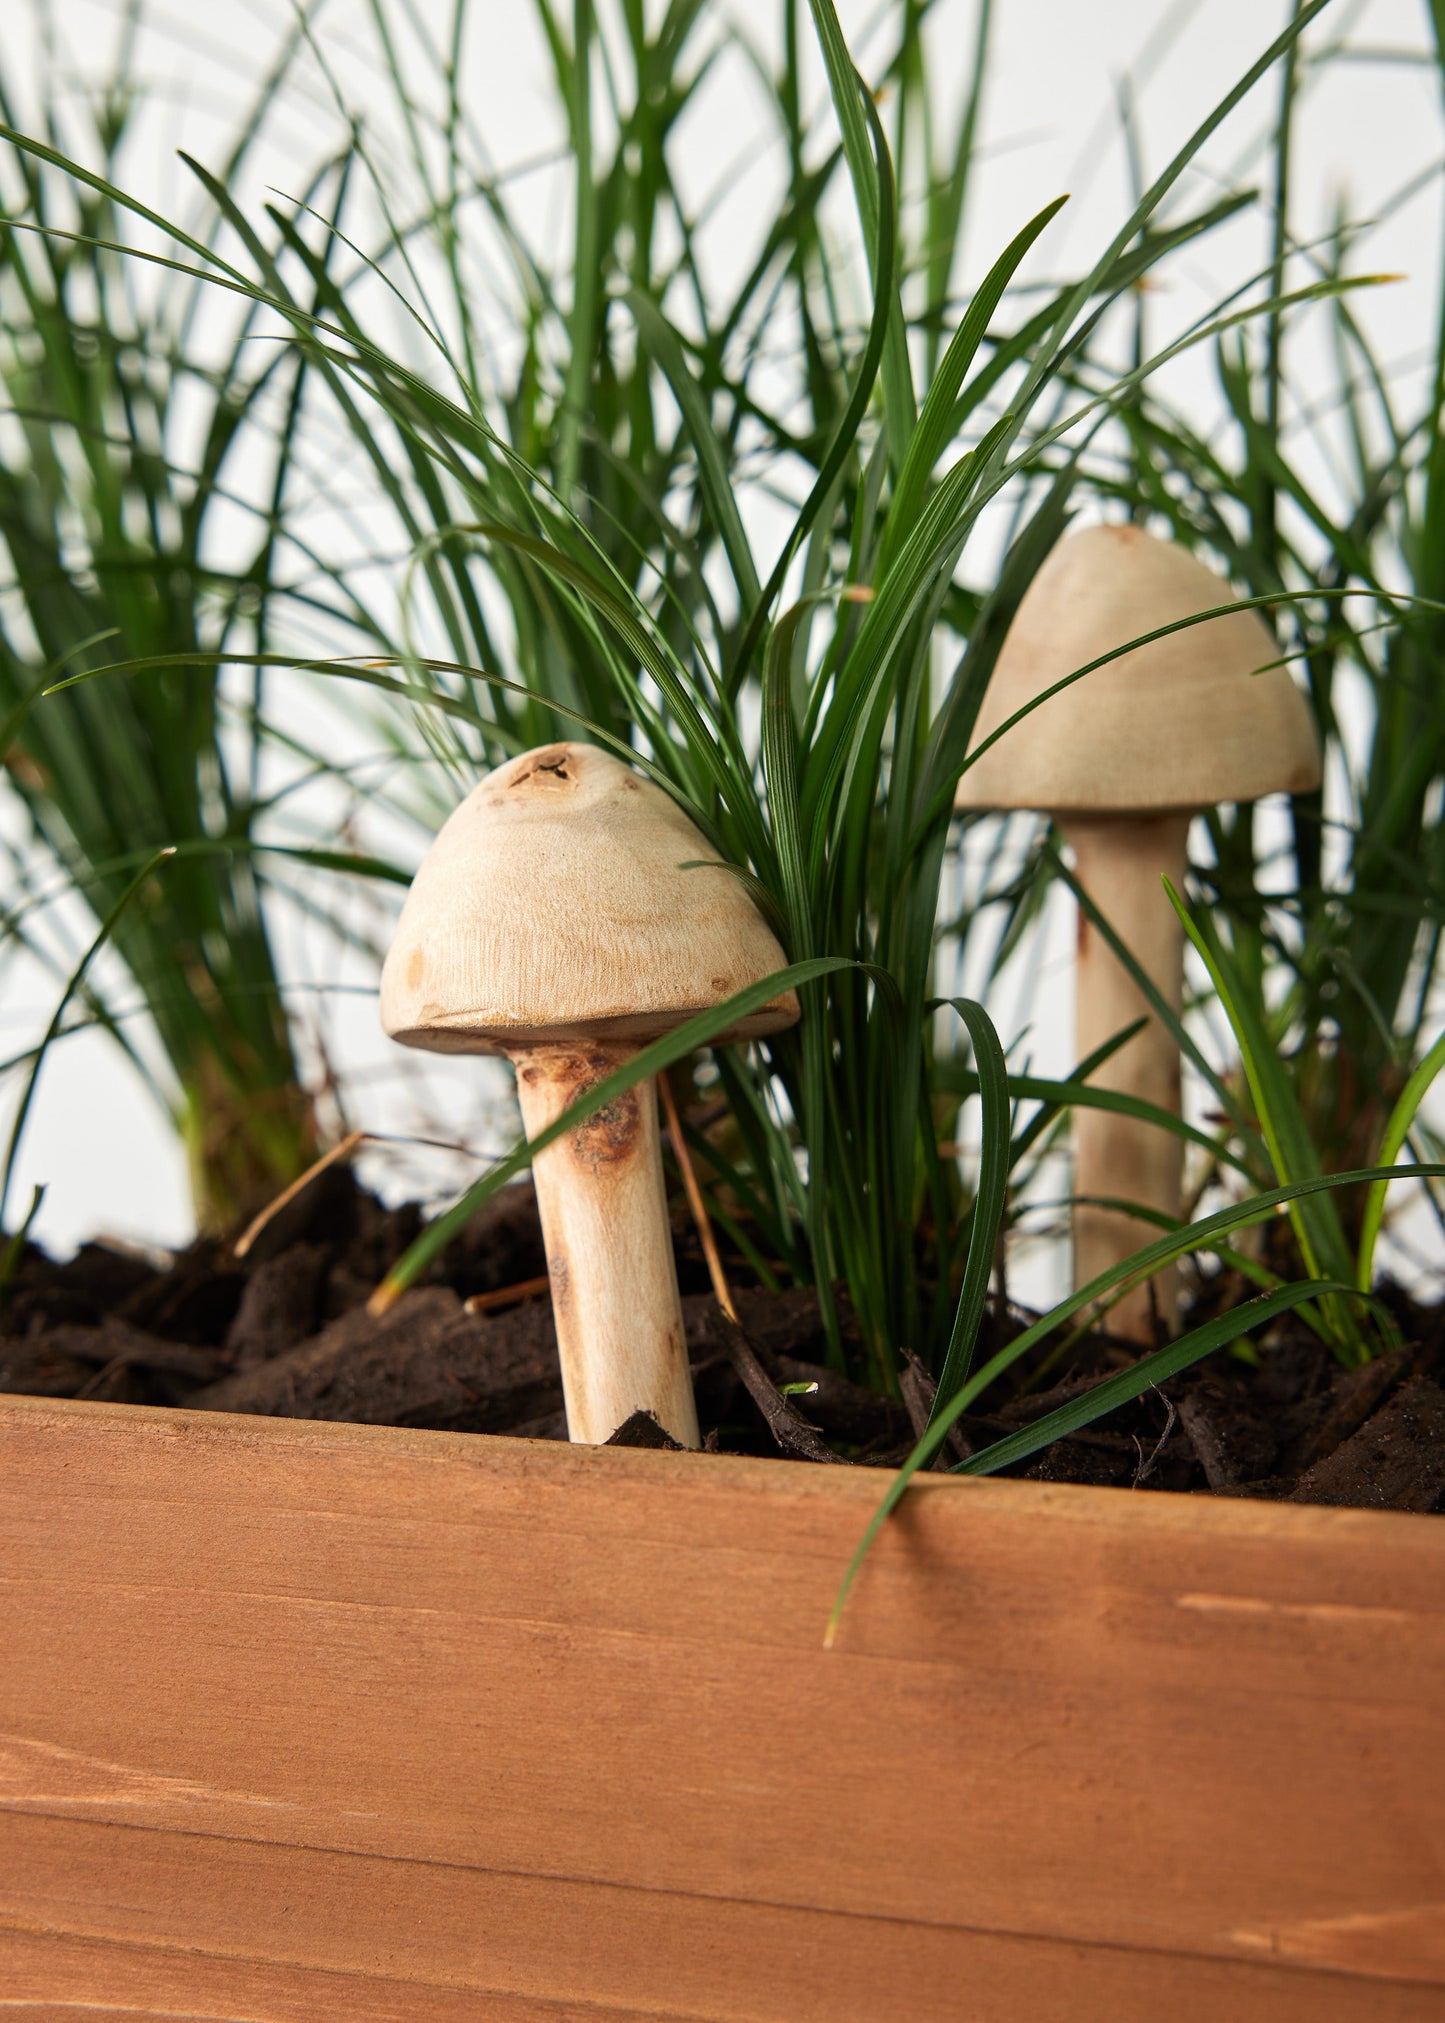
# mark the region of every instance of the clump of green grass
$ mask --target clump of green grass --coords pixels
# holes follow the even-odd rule
[[[1254,808],[1211,810],[1192,919],[1207,1007],[1222,1013],[1240,1065],[1216,1081],[1218,1154],[1197,1164],[1197,1191],[1288,1183],[1394,1161],[1403,1148],[1430,1162],[1445,1150],[1420,1111],[1440,1062],[1429,1037],[1439,1018],[1445,729],[1435,673],[1445,646],[1445,465],[1438,422],[1445,397],[1445,295],[1440,299],[1429,357],[1397,387],[1342,282],[1369,255],[1369,223],[1310,239],[1295,226],[1291,143],[1303,93],[1321,66],[1350,61],[1348,39],[1313,64],[1290,63],[1283,75],[1268,188],[1272,209],[1271,287],[1282,295],[1288,274],[1325,280],[1330,292],[1222,334],[1213,346],[1224,424],[1206,435],[1148,385],[1119,409],[1121,460],[1092,474],[1101,491],[1205,555],[1268,610],[1281,650],[1305,681],[1326,742],[1328,790],[1293,799],[1281,843],[1269,841]],[[1274,1240],[1268,1262],[1282,1269],[1309,1257],[1366,1288],[1372,1283],[1383,1184],[1325,1195],[1290,1217],[1290,1241]],[[1292,399],[1284,362],[1325,333],[1334,379]],[[1433,9],[1431,47],[1399,60],[1433,66],[1445,100],[1445,14]],[[1372,1346],[1336,1312],[1333,1339],[1348,1360]],[[1381,206],[1385,216],[1440,173],[1437,167]],[[1422,1181],[1428,1212],[1444,1227],[1435,1191]],[[1243,1175],[1227,1175],[1223,1154],[1243,1161]]]
[[[261,687],[228,713],[220,671],[234,642],[270,643],[285,573],[278,561],[293,423],[307,366],[303,357],[253,345],[261,306],[245,307],[218,358],[194,339],[198,283],[172,277],[148,292],[125,250],[126,211],[109,189],[122,170],[136,100],[125,52],[93,119],[99,173],[86,184],[20,146],[5,147],[0,215],[0,531],[6,580],[0,602],[0,750],[30,833],[4,923],[7,936],[44,956],[44,908],[57,892],[76,892],[97,920],[112,919],[111,946],[147,1010],[169,1072],[152,1074],[143,1050],[127,1047],[185,1139],[199,1220],[223,1228],[301,1171],[316,1152],[315,1124],[278,988],[259,859]],[[265,444],[270,498],[248,496],[232,477],[241,443]],[[133,663],[127,680],[89,683],[41,699],[54,680],[120,659]],[[275,78],[246,117],[222,174],[235,175],[256,132]],[[86,1012],[126,1044],[114,1001],[90,982]],[[117,911],[137,869],[164,847],[172,854]],[[225,561],[212,531],[220,518],[232,529]]]

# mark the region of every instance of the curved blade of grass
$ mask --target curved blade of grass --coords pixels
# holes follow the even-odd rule
[[[31,1202],[21,1223],[6,1243],[0,1258],[0,1308],[3,1308],[10,1284],[19,1265],[30,1230],[42,1204],[47,1190],[46,1183],[37,1183],[33,1188]]]
[[[1250,1300],[1199,1328],[1101,1384],[1005,1440],[998,1440],[950,1473],[991,1473],[1101,1416],[1209,1355],[1281,1313],[1327,1294],[1355,1291],[1330,1279],[1309,1279]],[[840,1584],[824,1636],[824,1648],[832,1648],[850,1591],[872,1543],[901,1501],[917,1472],[934,1458],[955,1414],[920,1439],[871,1518]],[[1048,1426],[1054,1427],[1040,1438],[1033,1437]],[[976,1465],[988,1460],[988,1470]]]
[[[859,966],[847,958],[823,957],[792,964],[699,1014],[639,1051],[629,1062],[601,1080],[534,1139],[522,1141],[442,1215],[428,1225],[386,1275],[368,1303],[372,1314],[384,1313],[419,1276],[479,1207],[510,1179],[526,1168],[537,1152],[593,1115],[598,1109],[701,1046],[706,1046],[738,1019],[758,1010],[778,995],[840,970]]]
[[[228,837],[211,840],[195,840],[169,846],[169,853],[179,861],[218,856],[257,859],[275,857],[301,862],[317,868],[409,886],[414,875],[399,864],[377,857],[299,844],[259,842],[249,837]],[[66,892],[114,878],[149,862],[154,853],[145,849],[86,863],[69,876],[27,897],[20,905],[0,915],[0,929],[11,934],[30,916],[51,906]],[[27,944],[34,955],[34,944]]]
[[[930,1425],[967,1380],[987,1294],[1006,1202],[1010,1161],[1010,1099],[1005,1057],[996,1030],[983,1007],[974,1000],[958,998],[947,1001],[963,1020],[973,1044],[982,1109],[982,1151],[965,1268],[954,1323],[929,1419]]]
[[[951,1473],[983,1476],[997,1472],[1087,1425],[1283,1313],[1326,1295],[1351,1291],[1339,1282],[1310,1280],[1287,1285],[1249,1300],[1092,1387],[1084,1394],[953,1466]]]
[[[1350,589],[1311,589],[1294,592],[1283,589],[1222,604],[1178,620],[1145,633],[1101,655],[1044,688],[969,751],[962,772],[966,772],[1002,738],[1050,699],[1110,662],[1172,634],[1238,612],[1256,610],[1264,612],[1282,606],[1333,599],[1341,600],[1358,593]],[[1423,605],[1435,610],[1428,600],[1394,592],[1381,594],[1386,602],[1408,606]]]
[[[752,613],[762,594],[751,549],[740,515],[728,473],[726,456],[712,423],[708,397],[688,365],[681,339],[650,296],[635,287],[624,295],[645,345],[663,372],[684,415],[697,457],[698,479],[731,566],[743,615]]]
[[[1250,1180],[1255,1177],[1249,1164],[1208,1133],[1158,1105],[1120,1091],[1101,1088],[1079,1078],[1057,1079],[1010,1073],[1008,1085],[1012,1099],[1036,1100],[1045,1106],[1045,1125],[1065,1109],[1082,1107],[1110,1111],[1155,1126],[1197,1146]],[[937,1083],[966,1096],[978,1092],[978,1077],[965,1068],[936,1076]],[[1137,1020],[1128,1030],[1130,1038],[1137,1033],[1147,1021]],[[1027,1130],[1032,1141],[1036,1119],[1030,1118]],[[1026,1149],[1021,1132],[1017,1150]]]
[[[195,669],[226,665],[281,669],[356,680],[420,707],[435,710],[479,729],[490,730],[494,727],[470,702],[439,689],[381,673],[386,665],[420,667],[430,672],[455,674],[508,693],[531,696],[525,684],[461,663],[432,656],[364,654],[311,660],[296,654],[229,650],[152,656],[110,662],[50,684],[43,692],[46,696],[108,674],[135,674],[157,668]],[[556,700],[547,706],[642,771],[674,798],[678,798],[678,784],[643,754],[584,713]],[[713,829],[705,811],[688,802],[687,812],[705,834]]]
[[[1193,1224],[1177,1234],[1162,1238],[1072,1293],[973,1373],[938,1420],[928,1427],[890,1485],[845,1573],[829,1624],[829,1642],[835,1632],[847,1594],[866,1553],[886,1520],[901,1500],[913,1476],[928,1465],[943,1444],[952,1425],[967,1405],[1020,1357],[1075,1314],[1129,1277],[1143,1278],[1192,1251],[1209,1247],[1214,1236],[1261,1222],[1298,1197],[1348,1185],[1367,1184],[1382,1177],[1380,1169],[1370,1168],[1271,1190]],[[1394,1169],[1390,1177],[1445,1177],[1445,1163]],[[1301,1299],[1318,1298],[1318,1283],[1311,1280]]]
[[[1063,195],[1049,203],[1018,233],[984,278],[946,351],[924,401],[900,471],[879,553],[876,575],[886,575],[898,539],[915,523],[933,469],[954,435],[953,408],[962,383],[1008,285],[1028,251],[1068,199]]]
[[[1250,1135],[1241,1103],[1229,1084],[1207,1059],[1179,1015],[1141,965],[1055,848],[1046,844],[1044,853],[1050,860],[1054,874],[1070,888],[1082,913],[1106,942],[1118,963],[1124,968],[1158,1020],[1179,1046],[1182,1053],[1204,1077],[1222,1108],[1249,1141]]]
[[[1319,1176],[1319,1161],[1295,1091],[1264,1028],[1262,1017],[1216,934],[1201,928],[1166,876],[1161,883],[1186,935],[1204,963],[1235,1037],[1276,1177],[1283,1184]],[[1290,1206],[1290,1218],[1308,1272],[1320,1278],[1322,1261],[1347,1283],[1354,1284],[1353,1267],[1334,1202],[1327,1196],[1318,1202],[1294,1201]],[[1361,1362],[1368,1356],[1353,1312],[1334,1302],[1321,1311],[1336,1347]]]
[[[1288,24],[1190,134],[1144,194],[1091,271],[1066,296],[1046,340],[1039,346],[1017,403],[1020,420],[1028,413],[1033,398],[1056,373],[1074,320],[1115,265],[1215,131],[1330,0],[1306,0]]]
[[[0,1230],[20,1144],[37,1083],[49,1047],[59,1030],[69,1004],[82,985],[93,960],[107,940],[127,906],[162,862],[176,853],[167,847],[152,854],[126,886],[105,916],[68,980],[38,1048],[13,1121],[3,1169],[0,1173]]]
[[[817,476],[785,542],[767,584],[751,614],[740,644],[736,670],[745,671],[794,556],[827,502],[853,448],[879,373],[889,332],[896,250],[896,220],[891,159],[876,111],[869,98],[868,107],[881,195],[879,207],[880,232],[874,305],[862,361],[843,414],[831,438]]]
[[[773,893],[752,871],[729,861],[701,858],[679,862],[678,869],[708,868],[723,871],[741,885],[780,943],[786,948],[788,940],[787,918]]]
[[[1381,1166],[1391,1165],[1406,1141],[1422,1102],[1436,1078],[1445,1067],[1445,1033],[1442,1033],[1411,1074],[1389,1118],[1378,1155]],[[1374,1251],[1383,1219],[1389,1180],[1381,1179],[1372,1185],[1367,1195],[1359,1241],[1356,1286],[1367,1293],[1372,1285]]]
[[[1141,1016],[1112,1036],[1077,1064],[1071,1080],[1089,1086],[1092,1075],[1136,1036],[1147,1023],[1147,1017]],[[1044,1099],[1040,1109],[1017,1134],[1011,1157],[1011,1166],[1015,1165],[1058,1114],[1058,1108]]]
[[[870,90],[853,63],[832,0],[808,0],[824,60],[862,227],[875,296],[887,303],[887,325],[882,364],[882,382],[890,461],[899,470],[916,422],[917,412],[903,313],[895,279],[883,257],[883,233],[897,226],[887,215],[888,206],[896,201],[890,156]],[[886,181],[881,167],[885,158],[889,165]]]
[[[26,719],[34,708],[48,693],[60,668],[69,660],[116,635],[117,627],[106,627],[87,636],[61,654],[35,676],[30,686],[0,720],[0,756],[6,754],[17,741]]]

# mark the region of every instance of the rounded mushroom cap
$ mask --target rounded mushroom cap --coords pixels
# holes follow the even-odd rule
[[[1241,611],[1169,634],[1096,669],[1025,717],[961,776],[955,802],[960,809],[1027,807],[1051,812],[1148,813],[1249,801],[1271,791],[1309,791],[1321,780],[1319,743],[1307,700],[1278,660],[1279,648],[1255,611]],[[1129,524],[1091,527],[1061,539],[1032,580],[1002,646],[974,731],[974,748],[1047,687],[1129,640],[1233,599],[1231,587],[1184,549]]]
[[[680,869],[716,853],[667,794],[599,747],[563,742],[526,753],[488,774],[447,820],[416,874],[382,972],[381,1014],[384,1031],[401,1042],[440,1051],[502,1053],[537,1045],[614,1038],[646,1042],[786,965],[784,954],[739,880],[724,868]],[[788,991],[718,1037],[732,1041],[776,1031],[798,1019],[798,999]]]

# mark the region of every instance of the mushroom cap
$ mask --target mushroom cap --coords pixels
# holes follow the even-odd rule
[[[1319,742],[1307,700],[1278,660],[1279,648],[1255,611],[1236,612],[1168,635],[1105,664],[1039,706],[962,774],[955,798],[959,809],[1031,808],[1060,813],[1154,813],[1253,800],[1266,792],[1307,792],[1321,781]],[[1233,599],[1230,586],[1184,549],[1130,524],[1075,531],[1057,544],[1034,577],[1005,639],[974,729],[973,748],[1052,684],[1131,639]]]
[[[786,957],[737,877],[715,866],[715,850],[667,794],[601,748],[561,742],[523,754],[485,776],[445,823],[415,875],[382,973],[381,1014],[384,1031],[402,1043],[446,1052],[507,1053],[538,1045],[605,1039],[648,1041],[785,966]],[[798,1017],[797,998],[787,991],[719,1036],[720,1041],[754,1037],[792,1024]]]

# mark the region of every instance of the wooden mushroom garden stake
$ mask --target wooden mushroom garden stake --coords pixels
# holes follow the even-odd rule
[[[1320,783],[1319,746],[1308,703],[1283,667],[1271,635],[1253,611],[1241,611],[1180,630],[1110,661],[1035,709],[963,774],[955,803],[961,809],[1033,808],[1053,815],[1073,850],[1078,879],[1165,1000],[1177,1011],[1182,999],[1183,931],[1162,887],[1163,874],[1182,889],[1190,817],[1213,803],[1245,803],[1271,791],[1304,792]],[[1055,682],[1132,639],[1232,600],[1229,586],[1187,552],[1131,525],[1090,527],[1059,542],[1024,597],[1001,650],[974,732],[975,746]],[[1139,1249],[1155,1232],[1137,1218],[1090,1204],[1099,1198],[1126,1200],[1176,1217],[1181,1211],[1182,1145],[1178,1135],[1121,1114],[1080,1107],[1074,1112],[1074,1279],[1079,1287]],[[1131,977],[1081,913],[1076,972],[1076,1046],[1080,1061],[1150,1009]],[[1126,1093],[1178,1114],[1181,1058],[1169,1031],[1153,1018],[1091,1078],[1098,1088]],[[1115,1330],[1141,1342],[1154,1335],[1150,1287],[1134,1288],[1112,1311]],[[1172,1272],[1155,1281],[1155,1298],[1166,1326],[1177,1318],[1177,1276]]]
[[[785,966],[784,954],[736,877],[705,862],[715,852],[667,794],[598,747],[564,742],[525,753],[486,776],[443,826],[414,879],[382,974],[381,1013],[386,1033],[403,1043],[439,1051],[506,1055],[514,1065],[525,1131],[533,1138],[579,1097],[655,1038]],[[647,1080],[538,1153],[534,1175],[548,1260],[570,1438],[602,1443],[638,1409],[650,1411],[675,1440],[695,1448],[699,1439],[662,1175],[655,1083]],[[730,1042],[771,1033],[797,1020],[797,1000],[787,992],[718,1037]]]

